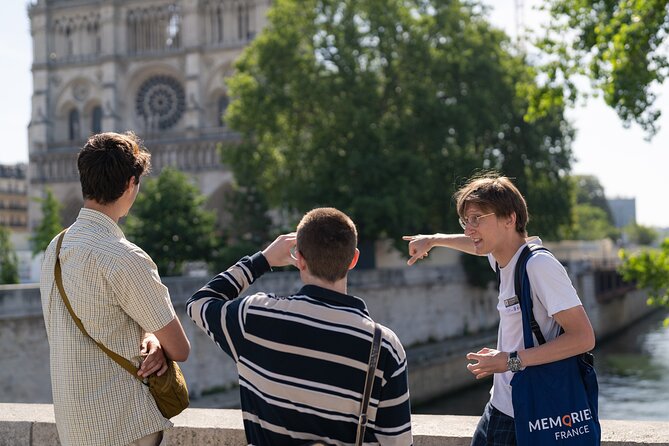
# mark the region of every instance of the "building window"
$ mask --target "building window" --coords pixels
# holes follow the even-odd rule
[[[80,130],[79,113],[77,109],[73,108],[69,114],[69,140],[73,141],[74,140],[78,140],[80,137]]]
[[[93,108],[92,113],[91,131],[95,134],[102,132],[102,109],[99,105]]]
[[[218,102],[217,125],[220,126],[225,126],[225,123],[223,119],[223,116],[229,104],[229,99],[227,95],[224,94],[219,97]]]
[[[181,45],[181,18],[179,6],[174,4],[161,6],[153,6],[142,8],[137,8],[129,11],[127,18],[128,40],[128,49],[130,53],[137,54],[162,51],[179,48]]]
[[[249,12],[249,8],[247,4],[238,6],[238,38],[241,42],[249,38],[249,27],[250,21]]]
[[[138,91],[136,99],[136,110],[139,117],[143,119],[146,129],[150,130],[165,129],[172,127],[179,121],[185,110],[185,95],[183,87],[178,80],[170,76],[159,75],[150,78],[141,85]]]

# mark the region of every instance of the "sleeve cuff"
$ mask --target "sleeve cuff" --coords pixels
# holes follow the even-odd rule
[[[271,267],[262,252],[257,252],[250,257],[250,259],[257,277],[259,277],[265,273],[271,271]]]

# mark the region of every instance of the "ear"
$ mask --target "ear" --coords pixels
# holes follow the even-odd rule
[[[307,270],[307,265],[299,250],[295,250],[295,258],[296,262],[295,265],[298,269],[299,271],[303,271]]]
[[[360,252],[356,247],[354,256],[348,268],[350,270],[351,270],[356,266],[359,259]]]
[[[505,223],[507,227],[511,227],[511,228],[515,229],[516,223],[516,213],[514,212],[512,212],[507,218]]]
[[[135,178],[133,175],[128,181],[124,192],[126,192],[130,190],[134,187],[135,183]]]

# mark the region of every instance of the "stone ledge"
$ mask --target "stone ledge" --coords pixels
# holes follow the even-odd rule
[[[239,446],[246,445],[240,411],[232,409],[189,409],[173,419],[174,427],[167,431],[167,441],[169,446],[193,446],[208,445]],[[59,444],[55,425],[52,404],[14,404],[0,403],[0,446],[50,446]],[[444,415],[413,415],[414,446],[469,446],[471,436],[479,417]],[[645,445],[669,446],[669,422],[602,420],[603,439],[602,446],[622,446]]]

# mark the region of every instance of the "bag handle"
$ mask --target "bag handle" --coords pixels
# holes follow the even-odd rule
[[[99,348],[118,364],[136,378],[143,382],[142,378],[137,375],[139,369],[132,364],[129,360],[121,356],[109,349],[101,343],[92,338],[83,325],[80,319],[77,317],[72,308],[63,286],[61,266],[59,256],[64,236],[68,229],[65,229],[60,233],[56,248],[56,260],[54,272],[55,280],[63,301],[74,321],[83,334],[95,342]]]
[[[382,334],[380,325],[376,323],[374,325],[374,334],[370,353],[363,397],[361,403],[361,408],[358,420],[358,426],[355,445],[360,446],[363,444],[365,430],[368,420],[367,412],[372,389],[379,358]]]

